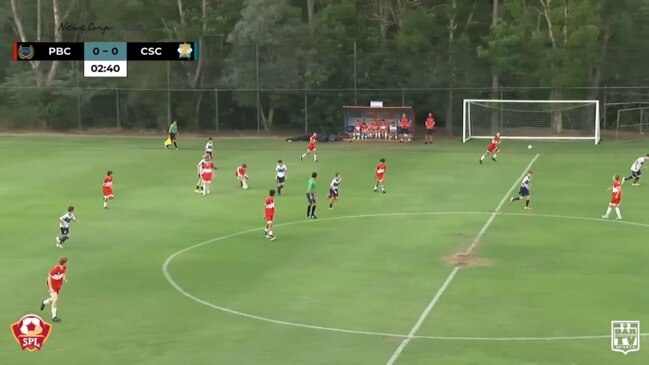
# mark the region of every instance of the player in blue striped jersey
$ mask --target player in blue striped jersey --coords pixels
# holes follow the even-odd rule
[[[517,197],[512,197],[510,200],[510,204],[518,200],[525,199],[526,201],[525,206],[525,210],[531,210],[530,203],[530,193],[531,181],[533,173],[530,169],[523,179],[521,183],[520,189]]]
[[[281,195],[282,188],[285,186],[287,171],[287,167],[283,162],[281,159],[276,162],[278,163],[275,169],[276,173],[277,191],[277,195]]]
[[[328,199],[329,203],[329,210],[333,210],[333,205],[335,201],[338,201],[339,197],[339,186],[341,182],[341,177],[340,173],[336,173],[334,178],[330,183]]]

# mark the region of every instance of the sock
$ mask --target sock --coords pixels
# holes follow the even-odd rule
[[[530,203],[530,200],[526,200],[525,206],[528,207]]]
[[[307,216],[308,218],[311,214],[311,205],[308,205],[307,208]]]
[[[629,177],[624,177],[623,180],[626,181],[631,179],[633,177],[631,176],[627,176]]]
[[[317,155],[315,154],[312,156],[314,157],[314,161],[317,161]]]
[[[268,235],[268,230],[266,227],[264,230],[265,235]]]
[[[107,201],[104,201],[103,204],[104,207],[107,207],[108,205]]]
[[[520,199],[520,197],[514,197],[510,200],[515,201],[521,200]]]
[[[200,184],[197,184],[196,186],[196,190],[202,189],[201,188]]]
[[[482,155],[480,159],[482,162],[484,160],[485,156],[486,155]]]
[[[46,305],[50,304],[51,300],[51,298],[50,298],[43,300],[42,304],[43,303],[45,305]]]
[[[177,148],[178,148],[177,144],[174,140],[174,147]]]
[[[634,180],[633,184],[634,183],[638,183],[639,179],[639,177],[635,177]]]
[[[329,205],[330,209],[331,208],[333,207],[333,203],[332,201]]]
[[[491,157],[494,159],[498,158],[497,157],[497,154],[495,154]]]
[[[311,212],[311,216],[315,216],[316,205],[315,207],[315,204],[312,208]]]
[[[619,207],[615,207],[615,210],[618,218],[621,218],[621,213]]]
[[[63,244],[68,238],[68,236],[66,235],[64,235],[60,237],[60,243]]]
[[[302,159],[306,157],[306,153],[301,156]]]
[[[273,233],[271,229],[269,232],[268,230],[268,235],[272,237],[273,235]]]
[[[52,318],[56,317],[57,315],[57,308],[54,306],[53,305],[51,309],[52,313]]]
[[[278,189],[278,193],[281,194],[281,189],[282,191],[283,186],[279,186],[277,187]]]
[[[612,210],[612,208],[610,207],[608,207],[606,212],[605,215],[607,217],[609,216]]]
[[[382,183],[381,185],[381,190],[384,191],[385,191],[384,185]]]

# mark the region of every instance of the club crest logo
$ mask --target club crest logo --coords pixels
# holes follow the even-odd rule
[[[626,355],[630,352],[640,351],[640,321],[611,321],[611,349],[615,352],[621,352]]]
[[[179,58],[182,59],[182,58],[191,59],[191,55],[193,50],[190,44],[188,43],[180,43],[178,47],[177,51],[179,54]]]
[[[28,45],[26,46],[20,45],[18,51],[20,52],[18,52],[20,59],[25,60],[29,60],[33,58],[34,54],[34,49],[32,45]]]
[[[50,335],[52,326],[37,315],[33,314],[29,314],[24,316],[18,321],[10,326],[14,337],[21,347],[22,349],[31,352],[38,350],[41,350]]]

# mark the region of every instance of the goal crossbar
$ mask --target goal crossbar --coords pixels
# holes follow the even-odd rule
[[[509,135],[501,132],[501,139],[522,140],[593,140],[597,145],[601,140],[600,127],[600,115],[599,100],[516,100],[482,99],[463,99],[463,142],[467,142],[470,139],[492,139],[494,133],[483,133],[485,128],[474,131],[474,124],[472,121],[472,110],[471,106],[475,104],[482,104],[483,108],[500,109],[506,112],[514,112],[523,113],[526,111],[520,111],[512,110],[500,107],[497,105],[510,104],[571,104],[576,105],[573,109],[575,109],[592,105],[593,109],[592,114],[593,119],[592,124],[592,136],[568,135],[559,135],[555,134],[547,136],[531,134],[529,135]],[[549,111],[537,110],[528,110],[528,114],[544,114],[558,113],[562,112],[561,110]],[[483,105],[489,104],[495,105],[493,107]],[[569,106],[566,110],[572,109]],[[524,124],[518,127],[525,127]]]

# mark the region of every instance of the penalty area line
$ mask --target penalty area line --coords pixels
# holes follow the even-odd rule
[[[460,268],[458,265],[451,272],[440,288],[414,324],[407,336],[400,344],[385,365],[393,365],[411,340],[415,337],[416,333],[439,300],[456,275]],[[494,211],[490,215],[487,221],[480,230],[470,245],[465,252],[465,254],[470,254],[478,244],[484,234],[493,222],[499,211],[523,178],[527,172],[533,165],[540,155],[536,154],[501,200]]]

